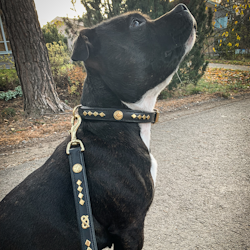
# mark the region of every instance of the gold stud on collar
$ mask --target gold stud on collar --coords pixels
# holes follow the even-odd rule
[[[121,120],[123,117],[123,112],[119,110],[118,110],[113,113],[113,117],[117,120]]]

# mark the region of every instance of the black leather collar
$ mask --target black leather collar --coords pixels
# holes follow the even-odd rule
[[[119,121],[123,122],[140,123],[155,123],[158,121],[159,117],[159,111],[156,109],[154,109],[154,112],[147,112],[135,110],[123,109],[102,108],[86,107],[83,106],[79,107],[78,112],[82,119],[87,120],[109,121],[113,121],[115,122]]]

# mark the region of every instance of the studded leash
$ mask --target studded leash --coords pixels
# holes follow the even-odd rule
[[[71,130],[71,140],[68,144],[66,150],[67,155],[68,154],[69,158],[71,177],[73,189],[75,204],[76,214],[81,241],[81,250],[98,250],[96,240],[93,219],[88,186],[84,157],[83,151],[85,150],[82,141],[76,138],[76,133],[81,123],[81,117],[76,113],[76,109],[80,106],[76,106],[73,111],[73,116],[71,121],[72,125]]]

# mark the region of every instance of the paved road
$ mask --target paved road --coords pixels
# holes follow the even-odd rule
[[[222,102],[218,105],[192,108],[191,110],[163,114],[159,123],[153,126],[152,133],[152,151],[159,164],[155,197],[153,204],[146,218],[144,250],[176,250],[211,249],[222,250],[226,249],[245,250],[250,249],[250,97],[246,99],[234,102],[226,101]],[[46,158],[37,161],[0,171],[0,191],[2,195],[15,185],[26,175],[41,164]]]
[[[199,112],[160,123],[153,128],[152,139],[152,150],[159,164],[159,169],[154,203],[150,210],[146,222],[146,230],[145,249],[166,249],[170,250],[189,249],[214,249],[219,250],[226,249],[245,250],[250,248],[250,99],[248,99]]]
[[[226,69],[239,70],[250,71],[250,66],[236,65],[223,64],[215,63],[209,63],[208,66],[210,68],[221,68]]]

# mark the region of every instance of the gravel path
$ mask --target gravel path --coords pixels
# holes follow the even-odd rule
[[[147,216],[145,226],[145,241],[144,250],[173,250],[214,249],[219,250],[226,249],[245,250],[250,249],[250,98],[248,97],[242,100],[226,101],[194,107],[188,110],[166,113],[162,115],[159,123],[152,127],[152,152],[158,162],[158,170],[157,183],[154,201]],[[42,164],[47,158],[42,158],[35,161],[31,161],[17,166],[0,169],[0,199],[16,185],[27,175]],[[17,162],[19,157],[18,152],[16,156]]]

